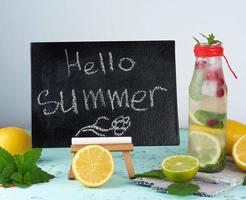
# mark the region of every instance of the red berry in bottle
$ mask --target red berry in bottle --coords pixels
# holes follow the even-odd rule
[[[207,123],[209,127],[210,126],[214,126],[219,123],[219,120],[217,119],[209,119]]]
[[[219,87],[216,92],[216,96],[219,97],[223,97],[224,95],[224,89],[221,87]]]
[[[200,69],[204,67],[205,67],[207,62],[204,60],[199,60],[201,61],[196,61],[195,63],[195,67],[196,69]]]
[[[218,86],[223,86],[224,84],[225,83],[223,78],[219,78],[218,81]]]
[[[206,60],[202,60],[201,62],[200,60],[202,67],[205,67],[207,63]]]
[[[216,71],[218,78],[223,78],[223,71],[222,67],[219,67]]]
[[[217,71],[208,71],[206,75],[206,79],[209,80],[217,80],[218,79],[218,75]]]

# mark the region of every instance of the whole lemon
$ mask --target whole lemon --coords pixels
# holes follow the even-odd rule
[[[18,154],[22,154],[31,149],[31,138],[29,134],[23,129],[15,127],[6,127],[0,129],[0,146],[6,150],[10,153],[14,155]]]

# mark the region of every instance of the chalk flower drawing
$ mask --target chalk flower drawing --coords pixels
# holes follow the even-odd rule
[[[129,116],[125,117],[123,116],[119,116],[112,121],[111,123],[111,127],[107,128],[103,128],[99,126],[98,125],[99,121],[102,120],[108,120],[110,119],[105,116],[102,116],[98,118],[94,124],[83,127],[77,132],[75,136],[79,136],[80,134],[85,132],[89,132],[89,131],[94,133],[98,136],[105,136],[104,132],[105,133],[109,133],[107,132],[113,131],[115,136],[120,136],[124,134],[130,126],[131,124],[130,118]]]

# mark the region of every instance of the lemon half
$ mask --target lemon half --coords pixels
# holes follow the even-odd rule
[[[108,181],[111,177],[114,171],[114,163],[113,158],[110,152],[106,149],[101,146],[97,145],[88,145],[78,151],[75,155],[72,161],[72,169],[74,173],[75,177],[79,182],[85,186],[90,187],[98,187],[102,185]]]

